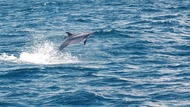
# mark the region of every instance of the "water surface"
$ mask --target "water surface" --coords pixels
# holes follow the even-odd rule
[[[190,72],[190,14],[190,0],[185,0],[181,1],[177,0],[119,0],[54,0],[50,1],[46,0],[0,0],[0,94],[0,106],[88,106],[106,106],[119,107],[128,106],[161,107],[181,106],[186,107],[190,106]],[[60,52],[58,48],[68,36],[65,32],[77,33],[84,32],[90,32],[95,31],[97,32],[89,38],[85,47],[82,43],[66,47]]]

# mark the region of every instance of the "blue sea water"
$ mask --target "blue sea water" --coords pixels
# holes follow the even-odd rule
[[[0,0],[0,106],[5,107],[12,107],[16,106],[25,107],[65,107],[79,106],[83,107],[87,106],[114,107],[126,107],[130,106],[135,107],[190,107],[190,0]],[[91,32],[96,30],[96,33],[89,37],[86,46],[81,43],[66,47],[60,52],[58,48],[68,36],[65,32],[70,32],[75,34],[83,32]]]

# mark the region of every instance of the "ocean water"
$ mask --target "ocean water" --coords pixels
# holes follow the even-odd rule
[[[0,107],[68,107],[79,106],[84,107],[86,106],[99,107],[190,107],[190,0],[0,0]],[[85,46],[81,43],[69,46],[58,52],[59,47],[67,37],[66,32],[70,32],[75,34],[83,32],[93,32],[97,32],[89,37]]]

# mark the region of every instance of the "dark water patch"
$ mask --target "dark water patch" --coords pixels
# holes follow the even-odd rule
[[[168,14],[168,15],[161,16],[157,16],[152,18],[154,20],[163,20],[170,19],[168,20],[175,19],[183,16],[179,14],[177,15]]]
[[[185,90],[185,86],[188,80],[189,82],[189,79],[190,81],[189,76],[181,76],[177,77],[176,75],[174,76],[178,78],[168,81],[167,81],[170,85],[171,86],[175,86],[181,88],[179,87],[184,88],[184,92],[187,92],[189,90]],[[183,84],[179,83],[179,81],[184,83]]]
[[[187,35],[182,37],[183,40],[187,40],[187,42],[190,38],[190,35]]]
[[[139,20],[132,22],[126,25],[141,25],[142,25],[151,23],[151,21],[147,20]],[[133,26],[129,27],[131,26],[127,27],[128,28],[133,28]],[[141,27],[143,28],[145,26],[139,26]],[[137,27],[139,27],[137,26],[135,26]]]
[[[2,103],[0,99],[0,105],[6,107],[6,106],[13,107],[17,106],[22,107],[27,106],[24,104],[16,103],[9,101],[10,102],[6,101],[2,101]]]
[[[126,86],[131,84],[131,83],[125,80],[120,79],[115,77],[107,77],[104,79],[102,79],[102,82],[105,83],[109,83],[109,81],[113,81],[112,82],[111,84],[106,84],[109,86]],[[116,72],[115,74],[117,74]]]
[[[137,100],[142,99],[146,99],[147,97],[148,96],[138,95],[126,95],[125,97],[132,99],[139,99]]]
[[[134,30],[127,30],[126,33],[130,35],[132,37],[138,36],[144,34],[144,31]]]
[[[128,2],[123,0],[113,1],[109,1],[109,2],[105,0],[103,0],[102,3],[107,6],[107,5],[110,6],[120,6],[127,5]]]
[[[163,53],[164,54],[175,56],[189,56],[190,52],[186,51],[188,52],[184,51],[173,51],[169,52]]]
[[[64,66],[60,67],[62,66],[56,67],[58,66],[54,67],[47,67],[46,66],[45,71],[48,72],[53,75],[55,74],[60,78],[70,79],[71,78],[85,78],[85,79],[89,78],[93,78],[96,76],[92,75],[97,72],[101,69],[102,70],[106,68],[97,68],[91,67],[93,68],[86,66],[83,67],[82,64],[80,67],[79,65],[74,67],[75,66],[70,66],[70,65],[68,66]],[[57,70],[54,69],[56,68]],[[52,71],[53,69],[53,73]]]
[[[151,83],[138,84],[139,83],[134,83],[130,86],[133,87],[135,89],[140,89],[144,90],[148,89],[153,90],[155,88],[155,84],[150,82]],[[144,97],[145,97],[145,96],[144,95]]]
[[[141,40],[136,40],[136,42],[132,43],[131,43],[124,45],[125,47],[123,48],[127,49],[125,50],[132,54],[137,55],[144,55],[148,54],[151,48],[152,47],[148,47],[151,46],[152,42]]]
[[[56,92],[62,89],[58,86],[53,85],[46,88],[50,90],[52,90],[50,91]]]
[[[168,27],[179,26],[181,24],[177,21],[171,20],[169,21],[157,21],[150,23],[152,26],[159,26]]]
[[[144,34],[147,30],[148,31],[152,29],[152,27],[147,26],[149,27],[140,26],[134,25],[136,26],[130,26],[126,27],[126,29],[131,31],[132,32],[136,30],[137,29],[138,29],[138,33],[140,34]],[[129,33],[129,35],[130,35],[130,34]]]
[[[114,55],[116,59],[117,58],[121,58],[126,56],[123,56],[123,54],[127,54],[126,50],[124,49],[109,49],[111,50],[107,51],[107,54],[110,55],[106,57],[109,58],[111,57],[108,57]]]
[[[83,106],[81,105],[86,106],[99,105],[99,106],[103,105],[104,100],[108,100],[100,96],[93,93],[89,92],[82,90],[84,91],[78,91],[70,93],[71,92],[65,93],[61,93],[58,95],[53,96],[48,99],[45,100],[51,100],[45,104],[51,103],[50,104],[50,105],[52,104],[56,104],[64,106]]]
[[[183,93],[178,93],[180,92],[177,93],[173,92],[169,92],[165,91],[167,92],[161,93],[157,94],[159,93],[152,94],[149,96],[153,99],[164,101],[162,100],[166,101],[178,99],[182,100],[182,99],[186,100],[184,99],[189,99],[188,96],[190,94],[186,93],[187,94]]]
[[[85,83],[88,84],[90,86],[103,87],[101,86],[105,87],[103,86],[107,86],[109,85],[105,82],[103,82],[101,81],[105,79],[102,79],[106,76],[98,76],[98,78],[97,76],[98,80],[91,80]]]
[[[182,57],[187,56],[188,57],[189,56],[189,52],[187,51],[166,51],[164,52],[159,52],[159,54],[166,55],[170,55],[168,56],[172,55],[170,56],[175,56],[178,57],[176,56],[180,57],[181,56]]]
[[[174,46],[171,47],[178,50],[186,51],[190,51],[190,46],[186,45],[176,45]]]
[[[29,90],[22,90],[22,91],[18,89],[22,89],[21,88],[20,86],[19,88],[16,88],[20,91],[15,91],[9,90],[13,92],[11,94],[10,92],[7,96],[6,94],[6,97],[9,97],[14,100],[18,100],[21,99],[22,101],[22,97],[25,97],[23,96],[27,97],[26,96],[29,97],[29,98],[32,97],[30,98],[34,97],[38,97],[39,94],[35,92],[29,92],[33,90],[27,91]]]
[[[151,46],[148,46],[153,50],[151,51],[156,51],[165,49],[165,46],[158,44],[154,43],[153,42]]]
[[[35,74],[41,72],[39,71],[43,71],[43,70],[36,68],[31,68],[33,69],[27,68],[23,69],[18,69],[14,70],[6,71],[7,72],[2,75],[0,75],[0,77],[6,79],[10,78],[14,79],[18,79],[21,78],[19,79],[26,78],[24,79],[35,77],[42,77],[39,75],[37,75]]]
[[[162,10],[161,9],[153,8],[146,8],[139,10],[142,12],[148,13],[146,12],[151,13],[162,12]]]
[[[94,34],[98,35],[96,36],[101,35],[106,35],[106,39],[108,37],[113,37],[111,38],[116,37],[117,38],[121,37],[132,38],[127,32],[123,32],[116,29],[111,29],[113,30],[102,30],[98,31]]]
[[[170,10],[172,11],[175,12],[185,11],[190,9],[190,6],[173,6],[171,7],[166,8]]]
[[[161,59],[154,59],[152,60],[147,58],[147,60],[143,60],[139,61],[139,62],[150,65],[162,65],[170,63],[169,62],[169,61]]]
[[[183,73],[179,73],[174,76],[178,77],[189,77],[190,75],[190,73],[186,72],[181,72]]]
[[[164,76],[168,76],[170,74],[163,74],[159,73],[156,71],[141,71],[143,72],[138,72],[136,75],[137,77],[142,78],[156,78],[154,79],[159,78],[160,78]]]
[[[86,71],[90,71],[94,72],[98,71],[98,68],[97,68],[83,67],[79,65],[72,66],[70,65],[65,65],[61,66],[51,67],[46,67],[44,68],[50,71],[56,68],[56,70],[57,68],[59,72],[60,70],[64,72],[66,72],[63,70],[70,70],[70,72],[76,72],[74,71],[78,72],[77,71],[81,72]]]
[[[115,107],[124,106],[129,105],[127,106],[135,107],[140,105],[144,102],[140,101],[136,101],[136,100],[129,101],[117,100],[118,101],[113,101]]]
[[[73,19],[77,22],[86,22],[87,23],[91,21],[92,20],[86,19],[76,18],[78,19]]]
[[[180,69],[189,67],[189,65],[187,64],[181,64],[177,65],[168,65],[167,68],[174,69]]]

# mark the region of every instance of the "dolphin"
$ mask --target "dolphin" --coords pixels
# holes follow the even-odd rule
[[[83,41],[84,45],[86,44],[87,40],[88,37],[94,33],[96,32],[87,33],[73,34],[69,32],[66,32],[68,35],[67,39],[65,40],[59,48],[59,50],[61,50],[67,46],[73,44],[75,44],[79,42]]]

